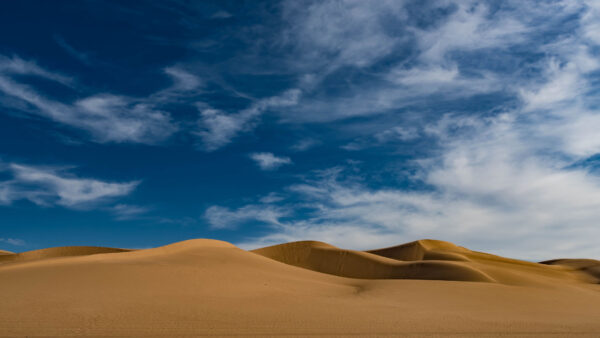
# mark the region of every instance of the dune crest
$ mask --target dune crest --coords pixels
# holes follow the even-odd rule
[[[438,240],[424,239],[396,246],[385,248],[366,251],[381,256],[404,261],[433,260],[466,261],[470,260],[463,254],[472,252],[470,250],[456,245],[452,243]]]
[[[254,250],[252,252],[284,263],[316,271],[345,277],[369,279],[422,279],[468,281],[487,282],[494,282],[493,278],[478,270],[457,262],[443,261],[415,261],[405,262],[368,252],[341,249],[325,243],[312,241],[302,241],[283,244]]]
[[[494,282],[511,285],[544,285],[552,287],[558,283],[594,283],[599,276],[598,267],[588,262],[586,266],[568,268],[524,261],[470,250],[445,241],[426,239],[395,246],[365,251],[358,251],[341,249],[326,243],[314,241],[304,241],[288,243],[257,249],[252,252],[284,263],[315,271],[344,277],[368,279],[417,279],[482,282]]]
[[[580,271],[591,276],[596,279],[599,284],[600,282],[600,261],[591,259],[556,259],[552,260],[540,262],[542,264],[552,265],[559,266],[564,266],[575,270]]]
[[[8,251],[4,250],[0,250],[0,255],[11,255],[15,253]]]
[[[66,247],[58,247],[42,249],[7,255],[0,255],[0,263],[7,262],[20,262],[40,260],[46,259],[63,257],[82,256],[98,254],[109,253],[127,252],[132,250],[126,249],[86,246],[68,246]]]

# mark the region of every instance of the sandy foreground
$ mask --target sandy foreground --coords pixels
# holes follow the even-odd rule
[[[295,242],[247,252],[223,241],[196,239],[153,249],[131,250],[91,247],[70,247],[45,249],[16,254],[0,251],[0,336],[67,336],[71,335],[122,336],[267,336],[271,335],[294,336],[413,336],[498,337],[507,336],[600,337],[600,262],[593,260],[554,260],[541,264],[509,259],[472,251],[443,241],[423,240],[395,247],[364,252],[340,249],[322,242]]]

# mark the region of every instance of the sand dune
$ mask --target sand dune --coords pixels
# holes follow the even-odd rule
[[[458,262],[442,261],[416,261],[406,262],[367,252],[340,249],[325,243],[310,241],[302,241],[273,246],[252,251],[260,255],[288,264],[312,270],[336,275],[344,277],[372,279],[423,279],[446,280],[491,282],[495,280],[480,271]]]
[[[600,284],[587,273],[595,261],[529,263],[471,251],[446,242],[426,240],[395,247],[364,252],[342,249],[320,242],[296,242],[247,252],[227,242],[200,239],[176,243],[158,248],[132,251],[87,247],[52,248],[17,254],[22,259],[0,260],[0,336],[56,336],[79,335],[121,336],[244,335],[356,335],[489,337],[510,334],[521,336],[600,336]]]
[[[14,254],[13,252],[2,250],[0,250],[0,255],[9,255]]]
[[[68,247],[59,247],[43,249],[14,254],[0,256],[0,263],[12,261],[27,261],[74,256],[81,256],[106,253],[111,253],[131,251],[127,249],[109,248],[104,247],[82,246],[70,246]]]
[[[364,251],[344,250],[325,243],[312,241],[293,242],[254,250],[252,252],[284,263],[316,271],[344,277],[372,279],[417,279],[492,282],[514,285],[549,285],[567,280],[574,281],[593,282],[587,274],[580,269],[559,267],[522,261],[469,250],[448,242],[433,240],[421,240],[393,247]]]
[[[445,260],[468,261],[468,258],[464,254],[472,252],[470,250],[457,246],[453,243],[436,240],[427,239],[412,242],[392,247],[366,251],[381,256],[405,261],[428,260]]]
[[[580,271],[589,275],[596,279],[599,284],[600,282],[600,261],[591,259],[557,259],[541,262],[543,264],[552,265],[563,266]]]

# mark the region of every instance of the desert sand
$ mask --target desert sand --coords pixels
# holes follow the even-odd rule
[[[271,335],[294,336],[453,336],[457,337],[536,336],[566,337],[571,336],[600,337],[600,262],[588,259],[560,259],[538,263],[526,262],[473,251],[443,241],[423,240],[388,248],[366,251],[344,250],[325,243],[312,241],[290,243],[249,251],[242,250],[229,243],[215,240],[196,239],[151,249],[137,250],[91,247],[62,247],[20,253],[0,252],[0,336],[67,336],[71,335],[124,336],[267,336]]]

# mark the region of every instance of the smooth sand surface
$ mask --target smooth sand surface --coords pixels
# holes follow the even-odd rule
[[[223,241],[196,239],[157,248],[133,251],[106,248],[84,247],[53,248],[17,254],[0,256],[0,336],[67,336],[71,335],[124,336],[202,336],[276,335],[301,336],[310,335],[333,336],[452,336],[456,337],[537,336],[567,337],[572,336],[600,337],[600,286],[597,273],[600,262],[592,260],[553,260],[541,264],[515,260],[473,251],[442,241],[424,240],[393,247],[365,252],[341,249],[321,242],[294,242],[247,252]]]

